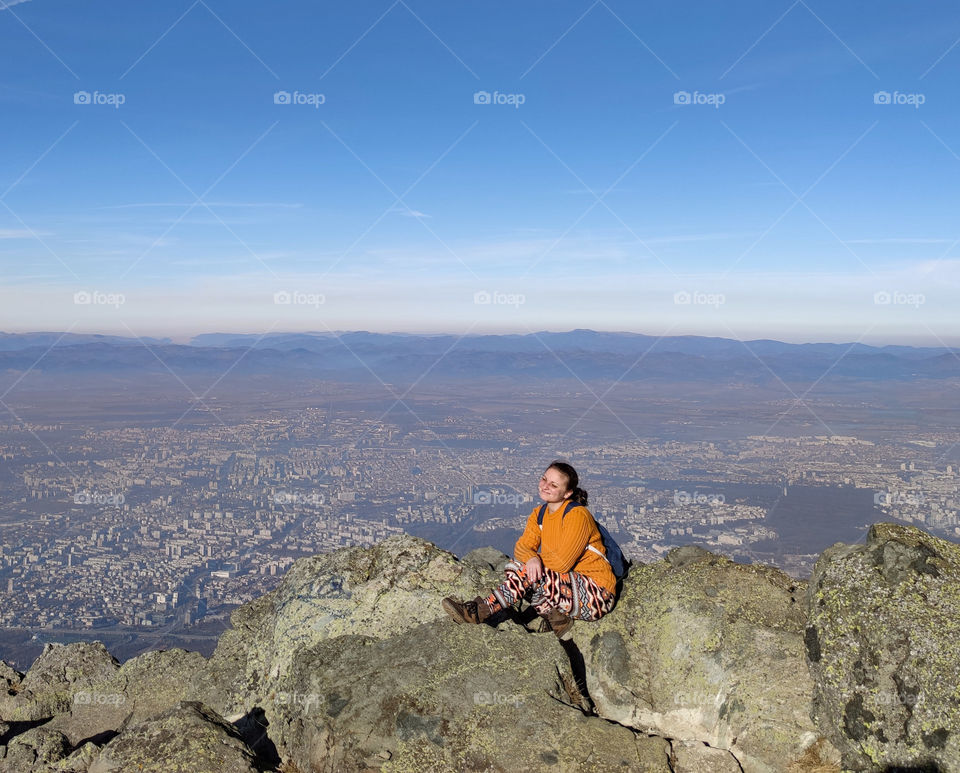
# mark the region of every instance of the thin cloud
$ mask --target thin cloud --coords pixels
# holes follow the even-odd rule
[[[7,239],[31,239],[37,236],[45,236],[50,234],[43,232],[34,232],[24,229],[0,229],[0,240]],[[26,2],[28,0],[19,0],[22,2]]]
[[[202,202],[203,206],[233,208],[302,208],[302,203],[266,202]],[[193,206],[194,202],[142,202],[116,205],[107,205],[98,208],[101,209],[157,208],[169,207],[186,209],[188,207]],[[24,3],[29,0],[19,0]],[[201,202],[196,204],[201,207]]]
[[[29,2],[29,0],[0,0],[0,10],[4,10],[8,8],[25,2]]]
[[[765,84],[759,83],[752,83],[739,86],[731,89],[727,89],[722,92],[726,95],[730,95],[747,91],[751,91],[761,87],[761,86]]]
[[[950,243],[955,240],[946,238],[908,237],[893,237],[891,238],[880,238],[864,239],[844,240],[843,244],[937,244]]]
[[[562,190],[561,193],[565,195],[589,195],[597,197],[603,197],[608,193],[607,189],[580,188],[578,189],[570,189]],[[616,187],[609,193],[636,193],[639,189],[631,188],[624,188]]]
[[[697,234],[679,235],[645,238],[643,242],[653,244],[681,243],[688,242],[710,241],[727,239],[748,238],[756,236],[754,233],[706,233],[704,234]]]

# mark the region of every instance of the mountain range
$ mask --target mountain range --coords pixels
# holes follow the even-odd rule
[[[521,381],[562,379],[639,381],[744,382],[831,380],[874,380],[946,379],[960,376],[960,352],[946,347],[872,346],[860,343],[790,343],[765,339],[746,341],[725,338],[692,336],[655,337],[641,334],[578,329],[566,332],[466,336],[368,332],[244,334],[200,334],[184,345],[165,339],[46,332],[14,334],[0,332],[0,370],[20,372],[31,369],[49,373],[158,373],[172,370],[181,373],[222,373],[229,369],[243,375],[282,375],[344,381],[415,381],[426,373],[425,380],[437,382],[493,378]]]

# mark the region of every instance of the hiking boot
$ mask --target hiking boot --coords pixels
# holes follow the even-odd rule
[[[558,608],[554,608],[544,615],[542,615],[543,621],[541,625],[541,630],[552,630],[558,639],[565,640],[570,638],[570,630],[574,623],[574,619],[565,614]]]
[[[461,602],[452,597],[447,597],[442,600],[442,607],[456,623],[478,624],[484,622],[491,615],[491,611],[485,600],[478,596],[472,601]]]

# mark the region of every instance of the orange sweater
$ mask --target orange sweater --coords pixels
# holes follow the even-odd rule
[[[566,500],[553,512],[548,511],[544,514],[542,533],[536,519],[540,506],[535,507],[528,518],[524,532],[516,543],[514,557],[516,561],[523,563],[539,553],[545,567],[561,573],[575,571],[592,579],[612,593],[616,592],[616,578],[607,560],[586,547],[589,543],[605,554],[601,536],[593,517],[587,508],[581,505],[573,507],[563,516]]]

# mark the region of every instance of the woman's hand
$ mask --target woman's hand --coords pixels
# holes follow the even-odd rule
[[[532,582],[536,582],[543,577],[543,564],[539,555],[537,555],[532,557],[526,562],[525,571],[527,578]]]

